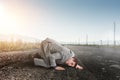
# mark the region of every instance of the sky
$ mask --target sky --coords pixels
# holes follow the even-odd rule
[[[28,36],[42,40],[46,38],[47,37],[54,39],[58,41],[69,42],[79,41],[84,42],[86,41],[86,36],[88,37],[88,41],[90,42],[94,41],[107,40],[113,40],[113,32],[114,26],[113,24],[115,21],[116,25],[116,40],[120,40],[120,0],[0,0],[0,34],[17,34],[21,35]]]

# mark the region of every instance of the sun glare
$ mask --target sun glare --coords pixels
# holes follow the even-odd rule
[[[14,16],[10,15],[6,10],[3,4],[2,6],[0,3],[0,33],[7,34],[12,33],[16,33],[17,25],[16,26],[17,23]]]

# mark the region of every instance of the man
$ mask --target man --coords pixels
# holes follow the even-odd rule
[[[83,67],[79,66],[77,63],[77,58],[76,60],[75,55],[73,51],[69,49],[64,46],[63,46],[57,42],[49,38],[47,38],[41,42],[40,49],[39,54],[38,52],[38,57],[40,56],[41,58],[34,58],[34,64],[37,66],[42,66],[47,68],[51,68],[50,67],[55,69],[58,70],[64,70],[66,69],[60,66],[57,65],[60,64],[65,64],[69,66],[74,67],[78,69],[83,69]]]

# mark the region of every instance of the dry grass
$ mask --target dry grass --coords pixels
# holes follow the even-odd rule
[[[32,49],[36,49],[40,47],[40,43],[36,42],[38,43],[28,42],[23,42],[22,40],[18,40],[16,41],[0,41],[0,52],[4,52],[13,51],[26,50]]]

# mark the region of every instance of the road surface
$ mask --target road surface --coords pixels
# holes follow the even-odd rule
[[[0,80],[120,80],[120,61],[119,56],[120,58],[120,52],[119,48],[108,47],[92,46],[72,46],[68,45],[67,47],[73,50],[76,54],[79,60],[79,64],[85,67],[83,68],[85,69],[81,70],[75,69],[70,67],[64,66],[67,69],[64,71],[57,71],[52,69],[48,69],[41,67],[34,66],[32,59],[32,56],[34,55],[28,54],[31,52],[25,52],[23,53],[28,55],[24,56],[23,55],[21,50],[21,52],[11,52],[12,58],[10,55],[9,59],[6,58],[9,58],[4,56],[6,59],[1,58],[0,62],[2,66],[1,65],[0,72]],[[1,52],[0,57],[3,57],[2,53]],[[35,50],[33,50],[31,51],[35,53]],[[19,56],[15,55],[18,54],[19,53]],[[6,54],[5,52],[4,54]],[[14,55],[12,55],[13,53]],[[9,56],[8,54],[7,56]]]

